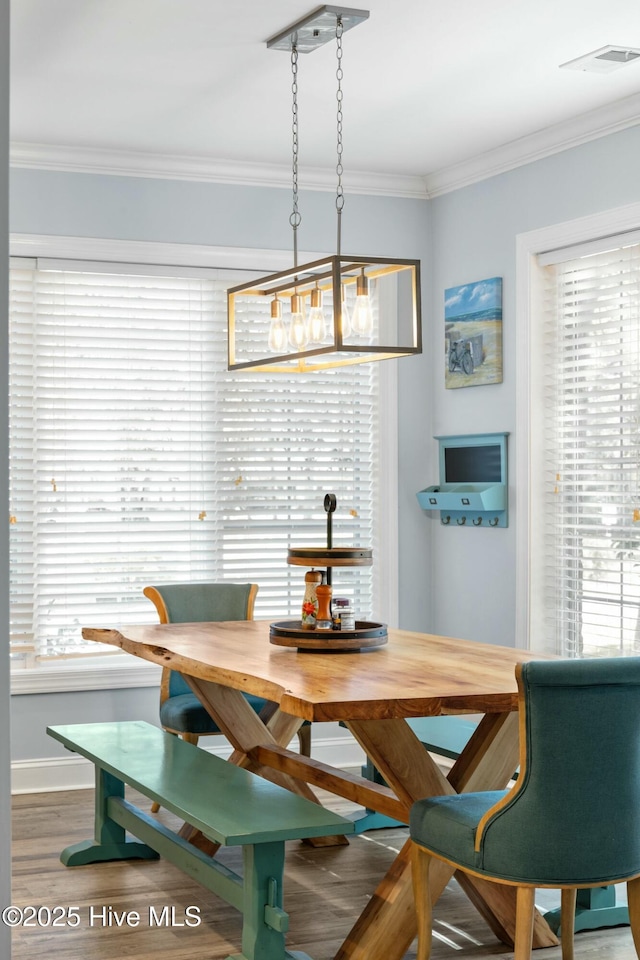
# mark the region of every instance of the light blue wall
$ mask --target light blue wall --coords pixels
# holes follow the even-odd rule
[[[47,736],[45,732],[47,725],[53,725],[120,720],[145,720],[154,724],[158,724],[159,691],[157,687],[20,695],[11,697],[12,730],[11,743],[11,757],[14,762],[33,759],[68,755],[58,742]]]
[[[289,223],[291,196],[287,189],[225,185],[205,183],[15,169],[11,171],[11,232],[27,233],[287,250],[292,248],[292,232]],[[344,253],[389,256],[424,257],[427,201],[355,195],[347,197],[342,218],[342,246]],[[335,197],[329,192],[302,191],[300,197],[301,225],[298,232],[298,249],[335,253],[336,235]]]
[[[509,527],[503,530],[440,526],[438,515],[422,513],[414,502],[403,504],[400,550],[405,559],[402,606],[407,627],[426,626],[436,633],[510,645],[514,644],[516,527],[519,521],[518,492],[514,484],[514,457],[518,441],[515,416],[517,395],[515,337],[518,321],[515,311],[515,268],[517,234],[640,201],[640,125],[434,199],[429,208],[432,251],[430,280],[424,305],[426,341],[437,347],[420,358],[417,383],[402,385],[413,394],[404,398],[418,411],[429,411],[419,424],[407,417],[400,427],[402,474],[406,460],[411,464],[412,479],[418,461],[429,463],[429,468],[419,479],[418,490],[438,480],[436,435],[509,431],[511,481]],[[443,291],[451,286],[495,276],[503,277],[504,383],[464,389],[444,390]],[[430,597],[421,597],[420,573],[426,542],[429,546],[432,568]]]
[[[7,372],[8,236],[8,174],[9,152],[9,0],[0,0],[0,382],[0,502],[6,504],[8,500]],[[4,732],[0,740],[0,909],[11,902],[11,873],[10,869],[11,845],[10,815],[9,688],[9,658],[6,643],[0,646],[0,731]],[[0,636],[8,636],[9,561],[8,540],[8,510],[1,514],[4,533],[0,537]],[[9,960],[11,951],[10,929],[0,923],[0,957]]]

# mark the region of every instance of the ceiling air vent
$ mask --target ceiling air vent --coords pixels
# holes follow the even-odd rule
[[[609,45],[560,65],[563,68],[596,73],[609,73],[633,62],[640,59],[640,49],[631,48],[620,45]]]

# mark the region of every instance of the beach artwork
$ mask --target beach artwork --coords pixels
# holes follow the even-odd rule
[[[502,382],[502,278],[496,277],[445,289],[445,385],[447,390]]]

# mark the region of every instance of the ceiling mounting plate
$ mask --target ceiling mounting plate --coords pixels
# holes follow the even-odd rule
[[[267,47],[272,49],[290,51],[295,43],[298,53],[308,53],[330,41],[335,39],[337,17],[341,18],[344,32],[348,30],[369,18],[369,11],[325,5],[317,9],[267,41]]]

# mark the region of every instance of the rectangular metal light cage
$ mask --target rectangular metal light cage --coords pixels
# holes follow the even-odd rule
[[[229,369],[294,373],[417,354],[422,352],[420,297],[420,261],[349,256],[331,256],[228,289]],[[312,308],[321,300],[324,319],[324,337],[301,344],[288,341],[293,296],[301,298],[295,302],[302,311],[307,334],[311,329],[309,317]],[[282,338],[286,332],[286,342],[274,353],[269,346],[273,302],[280,301]],[[358,325],[353,326],[351,320],[358,315],[357,297],[364,287],[367,291],[370,331],[358,332]]]

